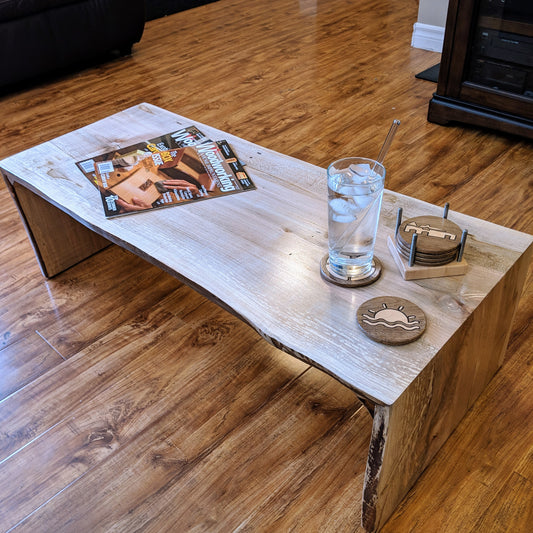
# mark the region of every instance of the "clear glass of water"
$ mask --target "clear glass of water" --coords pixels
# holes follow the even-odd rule
[[[333,162],[327,169],[328,191],[328,232],[329,254],[329,270],[332,275],[344,279],[361,279],[371,275],[375,240],[381,206],[386,171],[383,165],[371,159],[350,157]]]

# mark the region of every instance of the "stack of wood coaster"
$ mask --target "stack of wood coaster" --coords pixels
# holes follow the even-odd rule
[[[458,275],[462,275],[467,271],[468,265],[463,257],[468,231],[462,229],[456,224],[448,220],[449,203],[445,203],[443,217],[426,215],[413,218],[402,222],[403,209],[399,207],[398,212],[394,237],[388,236],[387,245],[401,274],[405,280],[410,280]]]
[[[429,267],[445,265],[458,259],[462,240],[462,231],[460,227],[446,218],[434,216],[420,216],[409,219],[401,224],[396,232],[395,243],[398,251],[401,255],[412,263]]]

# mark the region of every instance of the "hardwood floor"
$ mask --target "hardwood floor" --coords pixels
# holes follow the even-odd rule
[[[350,391],[332,379],[270,346],[248,327],[153,266],[113,246],[51,280],[43,278],[7,189],[1,184],[0,249],[0,531],[308,531],[326,532],[359,531],[360,498],[371,425],[370,416]],[[0,159],[135,104],[146,101],[320,166],[346,155],[376,156],[393,118],[403,121],[387,159],[387,188],[437,204],[449,201],[452,209],[533,234],[532,142],[468,127],[443,127],[426,122],[427,105],[436,86],[413,76],[439,61],[440,55],[409,47],[418,7],[416,0],[374,0],[363,3],[317,0],[254,2],[223,0],[147,23],[143,39],[132,55],[0,96],[2,119]],[[527,532],[533,521],[533,413],[532,286],[531,275],[514,322],[504,365],[383,529],[385,533],[422,532]]]

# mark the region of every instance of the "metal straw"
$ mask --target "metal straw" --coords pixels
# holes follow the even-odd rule
[[[376,161],[381,164],[383,161],[389,149],[397,129],[400,124],[400,120],[394,119],[389,131],[380,152]]]

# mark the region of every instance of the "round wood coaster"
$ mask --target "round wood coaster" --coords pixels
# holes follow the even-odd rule
[[[450,253],[445,254],[437,256],[435,255],[422,254],[418,252],[415,252],[415,263],[428,266],[439,266],[447,264],[451,262],[457,258],[457,252],[459,251],[455,250]],[[410,249],[405,248],[396,240],[396,248],[403,257],[408,260],[410,257]]]
[[[434,260],[438,261],[448,259],[452,259],[457,256],[458,248],[456,248],[447,252],[439,254],[430,254],[419,251],[417,241],[416,253],[415,251],[416,256],[422,259],[427,260]],[[411,246],[405,246],[397,237],[396,242],[396,247],[400,253],[410,255]]]
[[[415,255],[414,262],[419,265],[427,266],[431,267],[432,266],[442,266],[448,264],[453,261],[456,257],[451,257],[447,259],[443,259],[433,260],[422,259],[418,256]],[[400,250],[400,254],[408,261],[410,258],[410,254],[405,253]]]
[[[412,240],[412,236],[415,231],[418,235],[417,244],[417,251],[424,254],[435,255],[447,254],[457,249],[460,244],[462,232],[461,228],[447,219],[434,216],[420,216],[405,221],[400,226],[397,237],[400,243],[404,246],[410,248]]]
[[[357,320],[360,326],[367,336],[377,342],[388,345],[403,345],[417,340],[424,332],[426,328],[426,318],[424,312],[415,304],[403,298],[392,296],[382,296],[367,301],[358,308],[357,315]]]
[[[382,268],[382,263],[375,255],[373,258],[372,265],[372,269],[368,276],[364,278],[342,278],[331,273],[329,269],[329,254],[327,254],[321,259],[320,270],[322,276],[325,280],[340,286],[354,288],[368,285],[376,281],[381,276]]]

